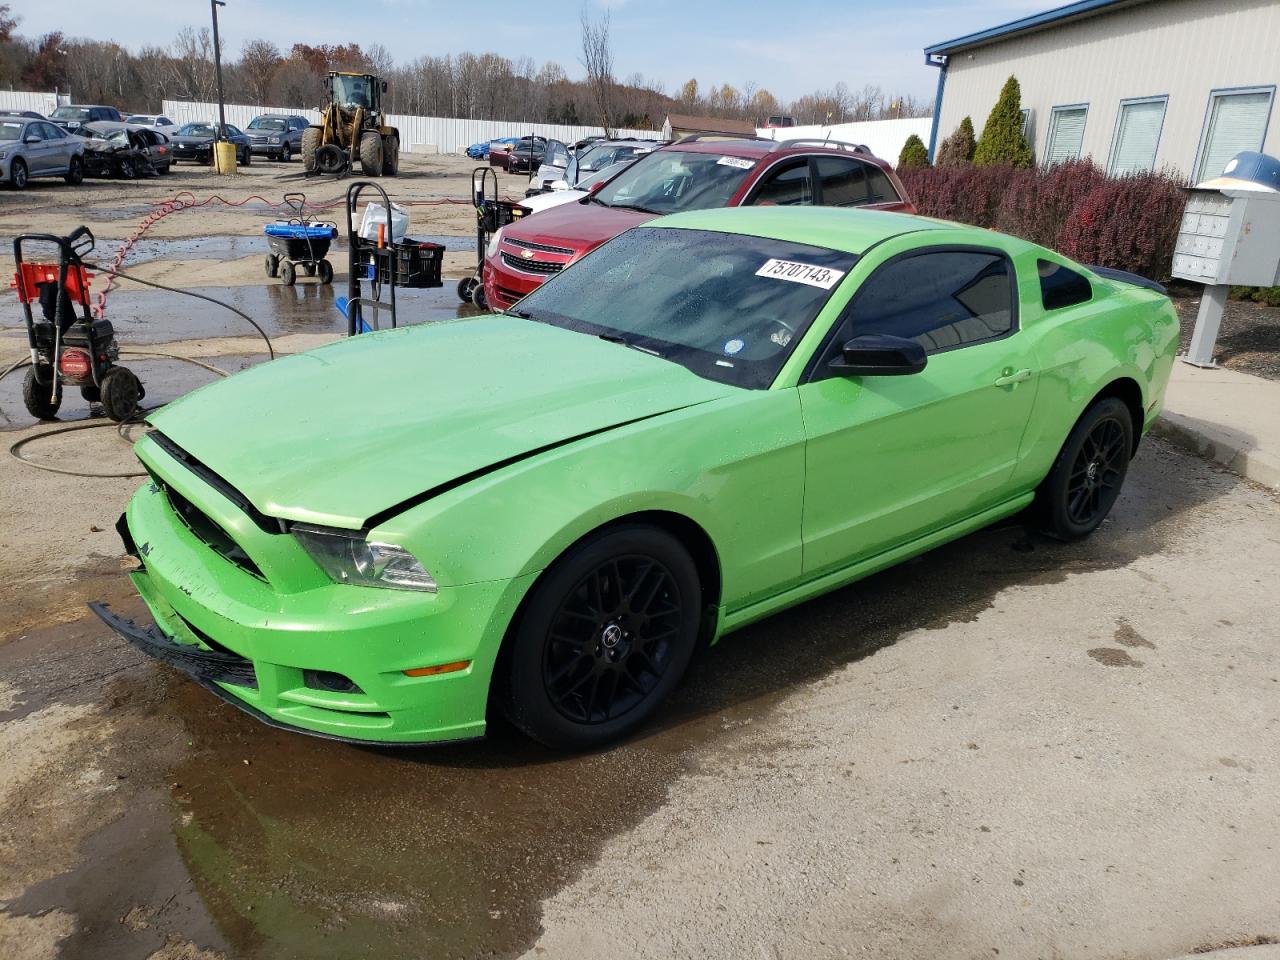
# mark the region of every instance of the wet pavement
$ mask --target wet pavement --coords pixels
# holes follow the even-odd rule
[[[596,755],[551,755],[496,722],[487,741],[429,749],[380,749],[344,745],[267,728],[175,673],[149,662],[83,615],[73,623],[34,630],[0,648],[0,673],[23,693],[3,722],[58,702],[99,704],[116,731],[99,761],[104,778],[126,797],[121,814],[95,831],[80,848],[77,866],[30,889],[3,909],[13,917],[62,908],[78,917],[61,957],[144,957],[172,937],[244,959],[511,956],[532,945],[540,927],[540,904],[590,866],[607,841],[630,830],[664,803],[670,785],[734,743],[733,732],[748,724],[765,725],[780,699],[888,646],[910,631],[972,621],[1008,586],[1059,583],[1076,574],[1119,568],[1172,547],[1188,512],[1207,507],[1233,485],[1189,457],[1155,442],[1146,445],[1111,519],[1093,539],[1070,545],[1047,541],[1014,522],[976,534],[911,562],[734,634],[696,658],[687,677],[655,724],[627,743]],[[128,614],[142,611],[122,577],[101,576],[92,586]],[[767,750],[756,746],[753,761],[768,764]],[[1189,472],[1206,482],[1181,482]]]

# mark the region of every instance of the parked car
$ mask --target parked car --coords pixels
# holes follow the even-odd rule
[[[570,151],[574,153],[582,151],[584,149],[609,138],[602,135],[594,135],[580,139],[570,146]]]
[[[1134,276],[1092,269],[1014,236],[899,214],[795,206],[686,212],[633,228],[532,293],[512,313],[357,336],[243,371],[154,410],[134,450],[150,474],[117,524],[154,627],[92,605],[111,630],[268,724],[332,738],[405,744],[482,736],[491,707],[535,739],[557,748],[592,749],[641,728],[678,684],[695,650],[753,622],[1021,512],[1054,538],[1076,540],[1094,532],[1113,509],[1142,436],[1159,416],[1179,340],[1178,313],[1157,286]],[[372,420],[365,402],[375,381],[382,404]]]
[[[596,171],[609,166],[624,158],[634,158],[656,149],[663,141],[646,141],[631,139],[609,141],[602,139],[572,154],[557,141],[551,141],[548,147],[546,158],[531,181],[526,193],[526,197],[552,189],[566,189]]]
[[[0,180],[18,190],[25,189],[31,178],[61,176],[72,186],[81,183],[84,172],[84,141],[48,121],[3,115],[0,119]]]
[[[168,138],[158,130],[138,125],[103,121],[81,125],[76,134],[85,138],[85,174],[92,177],[117,177],[125,179],[169,173],[172,161],[172,153]]]
[[[76,104],[72,105],[59,106],[48,119],[65,130],[73,131],[83,123],[98,121],[106,121],[123,122],[123,117],[116,108],[102,105],[84,105]]]
[[[527,196],[519,203],[526,216],[557,206],[582,199],[606,183],[638,159],[633,156],[619,161],[601,170],[590,173],[572,188],[556,189]]]
[[[212,122],[192,122],[181,126],[171,138],[173,164],[179,161],[194,162],[208,164],[212,162],[213,146],[217,132],[217,124]],[[236,127],[227,123],[223,128],[224,138],[235,145],[237,161],[240,165],[247,166],[251,163],[252,152],[248,137]]]
[[[512,174],[527,173],[537,169],[544,161],[548,147],[549,141],[543,138],[536,138],[531,140],[526,138],[514,146],[508,158],[507,171]]]
[[[503,145],[502,149],[495,149],[491,146],[489,153],[489,164],[510,171],[512,154],[523,144],[534,143],[540,143],[545,151],[546,138],[535,136],[527,136],[518,138],[507,138],[492,143]]]
[[[255,154],[262,154],[284,162],[289,162],[294,154],[299,152],[304,131],[309,127],[309,121],[304,117],[296,115],[261,115],[251,120],[245,129],[245,133],[249,140],[251,151]]]
[[[169,128],[176,128],[177,124],[165,115],[149,115],[137,114],[126,117],[126,122],[131,124],[150,127],[165,132],[169,132]]]
[[[550,276],[623,231],[668,213],[725,206],[776,205],[856,206],[911,213],[916,212],[890,165],[859,146],[829,141],[793,140],[777,142],[761,138],[698,134],[646,154],[596,192],[576,203],[560,205],[524,222],[519,220],[493,233],[486,250],[485,297],[490,306],[503,310],[537,287]]]
[[[0,115],[7,117],[15,117],[27,119],[46,120],[45,116],[35,111],[29,110],[0,110]]]

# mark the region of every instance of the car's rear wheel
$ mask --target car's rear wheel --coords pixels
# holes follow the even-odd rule
[[[1046,533],[1063,540],[1074,540],[1088,535],[1098,528],[1115,504],[1126,476],[1133,449],[1133,419],[1126,404],[1113,396],[1094,403],[1074,426],[1037,495],[1041,524]]]
[[[554,748],[579,750],[593,748],[630,733],[650,717],[683,676],[697,641],[701,612],[701,592],[697,568],[686,549],[667,532],[648,526],[618,527],[579,543],[552,565],[534,589],[513,632],[503,662],[506,669],[499,677],[501,702],[509,719],[529,736]]]

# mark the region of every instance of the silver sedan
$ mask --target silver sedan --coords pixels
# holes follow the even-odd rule
[[[0,181],[20,190],[25,188],[31,178],[61,176],[70,184],[79,184],[83,177],[83,167],[84,139],[73,136],[50,122],[13,115],[0,115]]]

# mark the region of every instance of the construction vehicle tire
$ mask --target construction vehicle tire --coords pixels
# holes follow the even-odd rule
[[[319,147],[322,134],[322,129],[313,125],[304,130],[301,143],[301,151],[305,173],[314,173],[316,169],[316,154]]]
[[[399,159],[399,141],[396,135],[387,135],[383,140],[383,159],[382,174],[388,176],[394,176],[398,173]]]
[[[370,177],[377,177],[382,175],[383,167],[383,143],[381,135],[376,131],[366,131],[361,134],[359,145],[359,153],[363,175]]]

